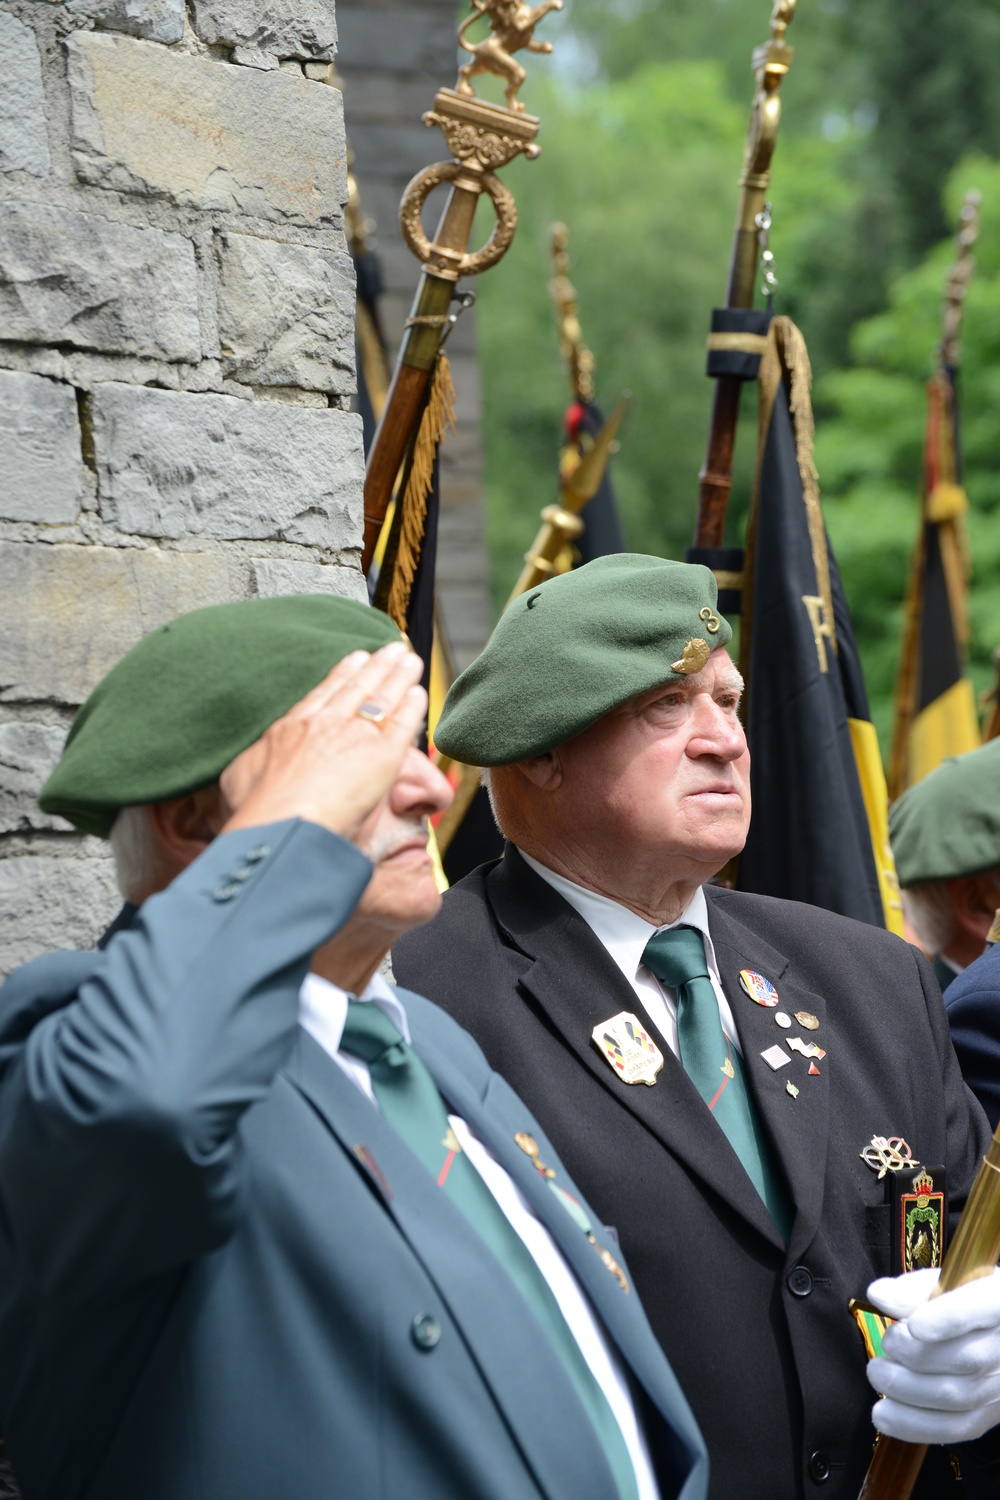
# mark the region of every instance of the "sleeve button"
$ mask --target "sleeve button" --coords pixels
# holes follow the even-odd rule
[[[241,888],[239,884],[233,883],[231,880],[220,883],[214,890],[212,894],[215,901],[220,902],[226,902],[230,900],[239,893]]]
[[[266,858],[271,852],[270,846],[266,844],[261,844],[248,851],[244,857],[247,864],[255,864]]]
[[[420,1350],[427,1352],[435,1348],[440,1340],[442,1331],[439,1323],[431,1314],[421,1314],[414,1318],[411,1328],[411,1333],[414,1343]]]

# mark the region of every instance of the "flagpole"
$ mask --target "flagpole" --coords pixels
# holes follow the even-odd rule
[[[748,310],[753,305],[760,233],[758,219],[764,212],[781,112],[780,86],[791,65],[794,50],[785,43],[785,33],[794,16],[796,0],[775,0],[771,18],[770,40],[754,51],[752,62],[757,84],[747,135],[743,167],[739,181],[740,199],[729,270],[725,307]],[[734,374],[716,377],[705,462],[699,476],[699,497],[693,543],[700,547],[722,547],[724,538],[725,520],[732,479],[733,454],[743,380]]]
[[[407,186],[400,206],[400,224],[405,242],[424,267],[396,363],[385,406],[368,459],[364,491],[363,570],[367,575],[398,475],[419,428],[442,339],[451,322],[450,307],[459,277],[479,274],[502,259],[513,238],[518,218],[514,198],[494,173],[523,153],[529,160],[538,156],[538,119],[526,113],[517,96],[526,74],[513,54],[522,49],[550,53],[553,44],[534,39],[534,28],[548,12],[561,9],[564,0],[542,0],[516,28],[506,21],[504,0],[472,0],[472,13],[459,27],[458,42],[473,60],[460,69],[455,89],[441,89],[423,123],[440,126],[453,159],[425,168]],[[487,245],[472,253],[468,249],[475,211],[483,194],[491,200],[497,218]],[[448,184],[450,194],[433,240],[428,240],[421,219],[424,203],[435,187]],[[506,108],[476,98],[471,78],[487,71],[506,79]],[[465,33],[479,18],[488,20],[491,35],[481,43],[470,43]]]

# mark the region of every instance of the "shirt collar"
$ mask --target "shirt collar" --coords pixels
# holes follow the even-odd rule
[[[299,1023],[331,1054],[339,1053],[349,1000],[355,999],[376,1004],[396,1026],[407,1043],[411,1041],[406,1013],[397,992],[379,973],[375,974],[360,996],[356,997],[313,972],[306,975],[299,992]]]
[[[702,934],[710,975],[719,980],[719,974],[709,927],[707,903],[703,887],[698,887],[682,914],[672,923],[657,928],[620,903],[577,884],[519,850],[526,863],[551,886],[583,917],[614,961],[627,977],[634,979],[642,967],[642,955],[648,941],[655,933],[683,925],[694,927]]]

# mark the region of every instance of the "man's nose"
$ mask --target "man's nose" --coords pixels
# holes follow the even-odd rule
[[[450,805],[454,792],[447,778],[436,768],[425,754],[412,747],[407,753],[389,798],[390,807],[395,814],[425,817],[435,816]]]
[[[688,754],[692,756],[710,755],[728,762],[737,759],[746,751],[747,745],[745,733],[742,724],[732,711],[724,708],[708,695],[699,695],[694,706],[694,716],[693,731],[688,743]]]

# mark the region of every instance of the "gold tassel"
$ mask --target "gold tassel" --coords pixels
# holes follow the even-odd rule
[[[429,396],[416,437],[403,496],[400,531],[386,611],[401,629],[405,629],[411,593],[420,559],[426,526],[428,497],[430,493],[437,450],[447,428],[455,429],[455,394],[447,355],[442,352],[438,358]]]

